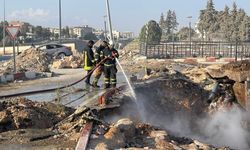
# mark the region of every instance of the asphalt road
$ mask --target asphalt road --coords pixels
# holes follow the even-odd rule
[[[86,73],[83,69],[60,69],[56,70],[52,70],[55,72],[61,75],[55,77],[49,78],[44,78],[35,80],[31,80],[18,83],[11,83],[7,85],[0,85],[0,95],[4,96],[5,95],[30,91],[46,89],[51,88],[58,87],[72,83],[82,78]],[[80,82],[72,87],[61,90],[48,93],[34,94],[35,95],[26,96],[28,99],[41,102],[45,102],[52,101],[57,98],[60,97],[60,103],[63,104],[68,104],[68,106],[75,107],[79,106],[82,103],[86,100],[95,98],[99,95],[104,92],[103,88],[99,89],[94,89],[91,87],[86,87],[85,83],[84,82]],[[118,86],[126,84],[125,78],[124,77],[120,71],[119,71],[117,75],[118,81]],[[77,93],[71,92],[75,90],[73,89],[84,89],[84,91],[78,92]],[[103,85],[103,75],[100,80],[99,85]],[[63,97],[62,96],[68,93],[72,93],[67,96]]]

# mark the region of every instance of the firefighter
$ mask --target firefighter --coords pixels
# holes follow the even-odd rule
[[[116,64],[116,58],[120,57],[119,56],[118,51],[112,46],[114,45],[109,45],[109,47],[108,47],[103,50],[104,55],[105,59],[106,57],[107,59],[104,64],[104,68],[105,82],[105,88],[110,88],[110,86],[113,88],[117,87],[116,86],[116,81],[117,83],[116,76],[117,71]]]
[[[85,81],[86,85],[91,85],[90,83],[90,79],[92,74],[91,71],[95,66],[96,62],[95,64],[94,53],[92,49],[92,48],[94,44],[94,41],[90,40],[89,42],[88,40],[88,43],[85,49],[84,50],[84,70],[86,70],[88,75]]]
[[[96,63],[100,63],[104,58],[103,51],[106,47],[107,49],[108,43],[105,41],[103,41],[100,46],[96,49],[95,55],[95,59]],[[104,63],[103,62],[100,66],[100,67],[97,68],[94,73],[94,79],[93,84],[92,82],[93,87],[99,88],[101,86],[98,86],[98,81],[100,78],[103,72],[104,67]]]

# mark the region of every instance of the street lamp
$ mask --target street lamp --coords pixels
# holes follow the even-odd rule
[[[115,44],[112,42],[114,42],[112,30],[111,17],[110,13],[109,0],[106,0],[106,5],[107,13],[109,24],[109,28],[110,38],[110,42],[108,43],[113,44]]]
[[[61,32],[62,28],[61,17],[61,0],[59,0],[59,43],[61,43]]]
[[[6,23],[5,12],[5,0],[3,0],[3,4],[4,2],[3,6],[4,8],[3,9],[4,13],[4,17],[3,28],[3,54],[5,54],[5,42],[6,32],[6,28],[5,21]]]
[[[192,16],[188,16],[187,18],[189,19],[189,37],[190,51],[192,56],[192,38],[191,35],[192,37],[191,33],[192,35],[191,30],[192,30],[191,27],[191,22]]]

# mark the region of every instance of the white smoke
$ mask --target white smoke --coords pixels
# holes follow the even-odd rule
[[[233,107],[233,108],[229,110],[216,112],[216,113],[212,115],[208,118],[206,118],[199,122],[199,125],[201,133],[207,138],[203,139],[216,146],[220,146],[220,147],[224,146],[228,146],[232,148],[243,150],[249,150],[250,148],[248,144],[250,143],[248,135],[249,133],[242,127],[244,112],[243,112],[237,107]]]
[[[190,117],[178,115],[174,115],[172,120],[168,122],[168,117],[166,116],[161,119],[154,119],[149,121],[155,125],[161,125],[164,123],[167,130],[177,135],[177,136],[181,136],[188,137],[194,139],[213,145],[217,147],[228,147],[241,150],[249,150],[250,148],[249,143],[250,145],[250,137],[249,132],[243,128],[244,117],[242,116],[247,115],[237,107],[233,107],[232,109],[217,112],[207,117],[193,121],[190,120]]]

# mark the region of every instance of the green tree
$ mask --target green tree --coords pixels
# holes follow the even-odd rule
[[[43,30],[42,26],[36,26],[34,30],[35,34],[39,37],[42,37]]]
[[[228,6],[225,6],[224,10],[219,17],[220,23],[220,31],[222,34],[224,39],[226,39],[228,41],[232,40],[231,39],[231,31],[230,18],[230,14],[229,12],[230,10]]]
[[[3,38],[3,30],[4,22],[2,22],[4,21],[0,22],[0,42],[2,42]],[[9,25],[7,21],[5,21],[5,26],[8,26]],[[6,31],[6,37],[8,37],[8,33]]]
[[[177,28],[179,24],[177,21],[177,19],[175,11],[173,11],[172,14],[172,22],[171,20],[172,24],[172,31],[177,31]]]
[[[170,9],[167,13],[166,22],[166,26],[165,33],[168,35],[170,35],[173,27],[172,21],[173,21],[172,11]]]
[[[98,39],[95,34],[94,35],[91,31],[90,33],[88,33],[83,37],[81,38],[84,40],[98,40]]]
[[[181,28],[177,34],[180,40],[189,40],[189,38],[190,28],[188,27],[185,27]],[[195,34],[195,30],[193,29],[191,29],[191,36],[192,38]]]
[[[242,21],[240,26],[239,29],[240,40],[242,41],[246,41],[249,40],[248,37],[248,35],[250,27],[250,18],[246,15],[245,14],[243,21]]]
[[[238,41],[239,39],[239,29],[238,25],[239,25],[238,19],[239,15],[238,17],[238,11],[236,3],[234,1],[233,6],[233,8],[231,12],[231,17],[230,21],[231,29],[231,41]]]
[[[140,42],[146,42],[146,39],[149,44],[156,44],[160,43],[162,34],[162,30],[157,22],[153,20],[150,20],[147,24],[142,27],[141,32],[139,36]]]
[[[70,33],[69,28],[70,27],[66,26],[65,31],[65,37],[68,38],[70,37]]]
[[[210,38],[208,39],[212,38],[212,34],[219,30],[218,17],[218,12],[215,10],[213,0],[208,0],[207,5],[205,10],[201,10],[199,18],[198,28],[200,33],[204,33],[206,37]]]
[[[166,27],[166,24],[164,15],[165,14],[161,13],[159,24],[159,25],[163,31]]]

